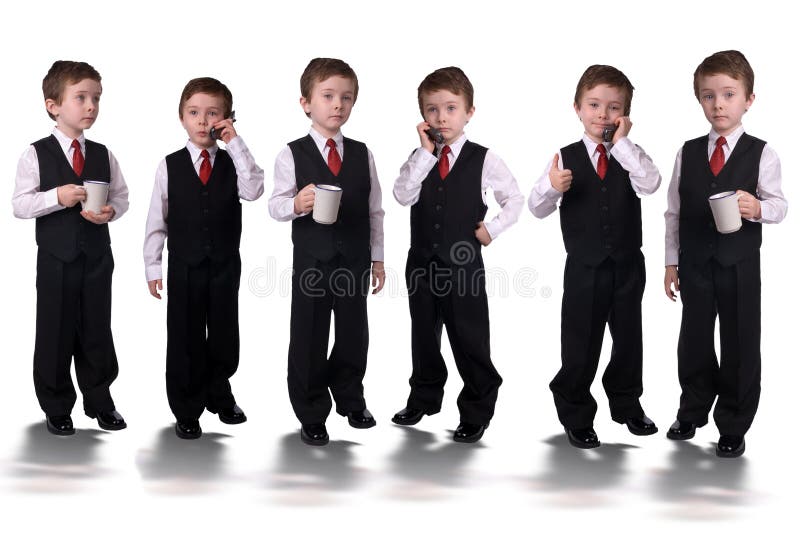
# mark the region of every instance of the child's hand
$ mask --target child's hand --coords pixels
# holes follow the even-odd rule
[[[297,194],[294,199],[294,210],[295,214],[301,214],[309,212],[313,209],[314,201],[315,197],[314,184],[309,184],[300,191]]]
[[[552,187],[559,192],[563,193],[570,189],[572,180],[572,174],[571,170],[559,170],[559,154],[557,153],[554,157],[551,168],[549,173],[549,177]]]
[[[110,206],[107,205],[102,207],[100,213],[94,213],[94,212],[85,210],[81,212],[81,215],[87,220],[95,224],[100,225],[108,223],[113,217],[115,213],[114,209]]]
[[[148,281],[148,286],[150,294],[157,299],[161,299],[161,296],[158,291],[163,289],[162,284],[162,279],[157,279],[155,280]]]
[[[417,131],[420,137],[421,147],[428,151],[429,153],[434,154],[435,150],[435,145],[433,141],[428,137],[427,130],[432,126],[427,122],[423,121],[417,125]]]
[[[632,122],[628,116],[623,116],[617,118],[614,122],[617,128],[612,139],[612,143],[616,144],[619,140],[628,135],[632,127]]]
[[[57,196],[58,202],[61,206],[69,208],[75,206],[77,203],[86,199],[86,192],[83,186],[71,184],[67,184],[57,188]]]
[[[233,120],[230,118],[224,119],[215,123],[210,126],[218,132],[221,139],[227,144],[231,140],[237,136],[237,132],[233,126]]]
[[[375,287],[372,292],[372,294],[376,294],[381,291],[384,286],[385,280],[384,261],[372,261],[372,286]]]
[[[475,236],[480,243],[484,246],[488,246],[492,241],[491,237],[483,222],[478,222],[475,232]]]
[[[737,194],[739,194],[738,204],[741,217],[747,219],[757,220],[761,218],[761,205],[759,200],[754,196],[748,192],[741,190],[737,190]]]
[[[678,272],[677,266],[671,265],[665,267],[664,286],[665,292],[668,298],[674,302],[676,300],[676,296],[675,292],[680,292]],[[672,291],[674,286],[674,292]]]

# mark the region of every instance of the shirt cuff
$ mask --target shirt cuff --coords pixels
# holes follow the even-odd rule
[[[162,269],[161,265],[154,265],[146,267],[146,278],[148,282],[155,280],[162,279]]]
[[[47,209],[51,209],[55,208],[60,209],[64,208],[59,204],[58,199],[57,188],[52,188],[44,193],[45,204]]]
[[[371,260],[374,262],[384,262],[384,247],[371,247]]]

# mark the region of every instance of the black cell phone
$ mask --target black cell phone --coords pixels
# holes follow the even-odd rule
[[[212,139],[216,140],[220,140],[221,138],[221,132],[217,131],[218,130],[212,127],[209,134]],[[232,122],[236,122],[235,113],[235,111],[232,111],[230,117],[232,121]]]
[[[437,129],[433,127],[429,127],[429,128],[426,132],[430,140],[436,143],[444,144],[444,137],[442,133]]]
[[[611,142],[615,133],[617,129],[617,125],[611,125],[603,128],[602,134],[602,138],[604,142]]]

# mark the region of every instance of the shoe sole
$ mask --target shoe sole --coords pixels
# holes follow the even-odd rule
[[[471,436],[467,438],[460,438],[454,435],[452,440],[459,443],[474,443],[480,440],[483,436],[485,431],[488,426],[486,426],[480,433],[474,436]]]
[[[396,416],[392,417],[391,421],[395,424],[403,426],[410,426],[415,425],[420,422],[425,415],[425,412],[417,418],[413,420],[400,420],[396,418]]]
[[[120,425],[111,425],[102,422],[98,419],[97,421],[100,428],[104,430],[111,431],[116,431],[121,430],[127,428],[127,423],[123,423]]]
[[[301,439],[306,445],[313,446],[326,446],[329,442],[329,438],[319,440],[315,440],[308,437],[301,433]]]
[[[68,431],[63,431],[51,426],[48,422],[47,425],[47,429],[51,434],[59,436],[68,436],[76,434],[74,428]]]
[[[658,428],[656,427],[651,430],[641,430],[633,428],[629,426],[627,426],[628,429],[631,434],[638,436],[647,436],[655,434],[658,432]]]

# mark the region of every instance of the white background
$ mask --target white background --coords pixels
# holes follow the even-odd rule
[[[575,532],[581,527],[615,530],[753,531],[769,520],[793,521],[789,511],[796,499],[797,315],[797,224],[792,212],[783,224],[765,228],[762,252],[763,398],[742,459],[717,460],[710,449],[718,434],[712,422],[692,442],[678,445],[663,438],[678,403],[676,349],[681,305],[668,302],[663,291],[663,215],[674,156],[683,141],[706,133],[709,127],[692,93],[692,74],[699,61],[716,50],[743,50],[755,69],[755,103],[745,118],[746,131],[767,140],[782,158],[784,192],[790,203],[798,199],[793,92],[798,88],[796,25],[779,2],[674,3],[666,8],[643,2],[554,2],[545,7],[502,1],[397,4],[307,1],[277,4],[238,2],[17,2],[4,10],[0,46],[4,71],[0,91],[6,136],[0,152],[6,199],[11,199],[16,162],[26,145],[48,134],[53,126],[43,107],[41,79],[56,58],[88,61],[102,73],[104,91],[99,121],[86,135],[108,145],[118,158],[130,189],[131,211],[110,226],[115,258],[113,328],[121,372],[112,393],[130,428],[111,434],[102,432],[75,406],[76,437],[56,438],[46,434],[31,379],[35,313],[35,222],[13,219],[10,203],[0,216],[4,241],[0,407],[4,408],[0,464],[0,521],[17,533],[65,524],[66,533],[135,529],[285,533],[464,532],[539,533],[544,529]],[[491,429],[477,446],[454,445],[448,438],[459,421],[454,401],[461,384],[444,340],[451,375],[442,412],[409,431],[392,425],[389,417],[404,405],[410,368],[408,311],[401,276],[408,244],[408,210],[395,202],[390,191],[398,169],[418,142],[416,86],[434,68],[458,64],[474,83],[476,112],[466,131],[470,138],[493,149],[509,164],[526,196],[556,149],[578,139],[582,131],[571,104],[579,74],[591,63],[612,64],[625,72],[634,84],[631,138],[650,154],[663,174],[662,188],[643,201],[644,248],[649,280],[643,303],[645,348],[644,407],[661,429],[657,436],[638,438],[611,422],[598,377],[593,391],[600,405],[595,425],[604,447],[588,453],[567,446],[546,386],[559,367],[559,316],[564,252],[556,215],[539,222],[525,208],[518,223],[484,251],[490,282],[493,359],[504,380]],[[373,430],[355,431],[335,414],[327,423],[333,442],[322,450],[301,445],[285,386],[289,315],[290,225],[273,222],[266,213],[274,158],[285,143],[306,134],[309,124],[298,104],[300,74],[310,58],[319,56],[344,58],[358,73],[361,93],[344,134],[369,144],[377,163],[385,209],[387,289],[370,300],[370,363],[365,381],[368,404],[380,423]],[[164,390],[165,304],[148,296],[140,248],[155,170],[160,158],[182,146],[186,137],[177,119],[178,97],[187,80],[212,75],[232,89],[238,129],[266,173],[267,195],[245,206],[242,246],[241,364],[233,383],[237,400],[250,417],[246,425],[226,428],[211,415],[203,416],[204,438],[194,442],[176,440]],[[611,341],[607,338],[600,369],[606,364]]]

